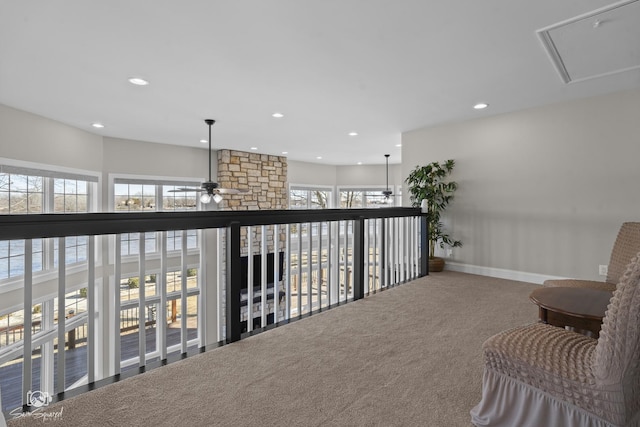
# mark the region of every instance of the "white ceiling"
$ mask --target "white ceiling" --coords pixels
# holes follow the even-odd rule
[[[40,115],[104,136],[173,144],[206,147],[198,141],[207,137],[206,117],[218,120],[213,129],[213,147],[278,154],[286,150],[290,159],[331,164],[384,164],[384,153],[391,154],[390,163],[399,163],[401,133],[425,126],[480,117],[568,100],[640,87],[640,70],[634,69],[568,84],[563,82],[535,32],[614,3],[606,0],[469,0],[447,1],[407,0],[54,0],[0,0],[0,103]],[[133,86],[126,80],[136,75],[151,81],[147,87]],[[491,106],[478,112],[471,107],[482,100]],[[106,128],[98,130],[91,127],[92,122],[102,122]],[[284,119],[271,118],[273,112],[283,112]],[[355,138],[347,135],[352,131],[360,133]]]

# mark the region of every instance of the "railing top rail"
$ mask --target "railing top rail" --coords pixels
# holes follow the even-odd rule
[[[375,209],[339,209],[220,211],[159,212],[137,213],[128,212],[106,213],[0,215],[0,240],[112,234],[192,229],[219,228],[228,226],[232,223],[238,223],[242,226],[257,225],[283,224],[375,218],[406,217],[422,215],[420,208],[391,207]]]

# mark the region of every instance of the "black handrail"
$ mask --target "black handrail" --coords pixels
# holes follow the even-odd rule
[[[149,212],[60,214],[0,215],[0,240],[46,238],[71,236],[98,235],[194,229],[226,228],[227,238],[226,274],[227,280],[226,286],[227,302],[226,306],[227,342],[240,340],[240,290],[242,286],[240,270],[240,226],[307,223],[329,221],[354,220],[354,299],[364,298],[364,219],[421,216],[421,238],[420,245],[425,255],[427,246],[426,218],[419,208],[392,207],[376,209],[276,210],[232,211]],[[420,262],[420,276],[428,274],[427,256],[422,256]]]
[[[241,211],[212,211],[119,213],[44,214],[0,215],[0,240],[112,234],[227,227],[232,223],[237,223],[241,226],[298,223],[376,218],[422,216],[420,208],[394,208],[366,209],[269,210]]]

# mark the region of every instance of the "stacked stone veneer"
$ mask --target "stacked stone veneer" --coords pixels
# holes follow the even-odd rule
[[[228,188],[249,189],[250,194],[234,195],[225,195],[220,205],[220,210],[245,210],[288,209],[287,170],[287,161],[286,157],[230,150],[218,150],[218,182],[222,188]]]
[[[287,161],[285,157],[223,149],[218,151],[218,172],[217,181],[222,188],[247,189],[249,193],[236,195],[224,194],[218,210],[233,210],[234,211],[288,209]],[[252,254],[261,253],[261,241],[262,235],[260,226],[251,227],[252,233]],[[241,227],[241,256],[248,256],[248,227]],[[266,226],[267,252],[274,252],[274,233],[273,226]],[[279,251],[283,250],[286,239],[283,225],[279,233]],[[261,303],[252,304],[252,317],[261,317]],[[246,321],[248,316],[247,306],[241,308],[241,321]],[[273,300],[267,300],[267,313],[272,313],[274,309]],[[279,318],[283,319],[284,311],[280,308]],[[258,264],[253,268],[261,268]],[[281,282],[279,289],[283,286]]]
[[[288,209],[287,158],[285,157],[223,149],[218,151],[218,176],[217,181],[222,188],[248,189],[249,193],[236,195],[224,194],[219,206],[219,210],[257,210]],[[252,227],[253,243],[253,254],[261,253],[261,227]],[[246,256],[248,252],[247,235],[247,227],[241,227],[241,255]],[[273,226],[267,226],[267,247],[269,252],[273,252]],[[284,229],[279,233],[280,241],[280,248],[284,247],[285,239]]]

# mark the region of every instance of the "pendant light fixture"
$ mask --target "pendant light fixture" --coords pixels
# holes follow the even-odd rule
[[[220,188],[218,183],[212,181],[212,135],[211,137],[212,126],[216,121],[212,119],[206,119],[204,120],[209,129],[208,148],[208,180],[202,183],[200,188],[179,188],[174,190],[170,190],[170,192],[204,192],[200,197],[200,203],[207,204],[213,200],[216,204],[223,200],[222,194],[243,194],[248,192],[248,190],[232,189],[228,189]]]
[[[385,154],[386,162],[386,190],[382,192],[385,198],[385,203],[389,203],[390,199],[393,194],[393,193],[389,188],[389,160],[390,154]]]

